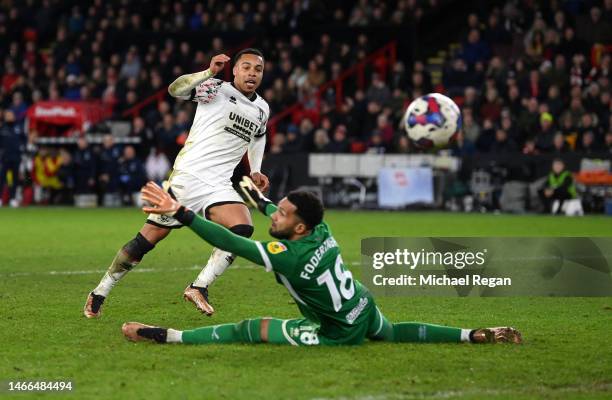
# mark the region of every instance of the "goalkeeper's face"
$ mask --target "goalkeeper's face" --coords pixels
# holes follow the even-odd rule
[[[297,207],[286,198],[283,198],[278,204],[278,210],[271,215],[272,223],[268,233],[273,237],[279,239],[284,239],[293,240],[302,236],[308,233],[308,228],[302,220],[296,213]]]

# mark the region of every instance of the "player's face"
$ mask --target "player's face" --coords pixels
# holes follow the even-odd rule
[[[246,94],[253,93],[259,86],[263,77],[264,63],[262,57],[252,54],[245,54],[240,57],[233,70],[234,76],[234,85],[242,92]]]
[[[294,204],[290,202],[287,198],[283,198],[278,204],[278,210],[271,215],[272,223],[268,233],[274,237],[280,239],[290,239],[295,235],[303,234],[307,229],[305,225],[300,218],[295,212],[297,208]]]

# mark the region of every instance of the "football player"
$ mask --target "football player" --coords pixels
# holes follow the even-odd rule
[[[265,146],[266,123],[269,117],[269,105],[256,91],[261,82],[264,70],[264,57],[258,49],[248,48],[237,53],[234,59],[233,82],[227,82],[213,78],[230,59],[224,54],[213,56],[209,69],[197,73],[180,76],[168,88],[169,94],[176,98],[197,102],[197,109],[189,135],[175,162],[167,187],[168,194],[191,210],[203,214],[205,218],[226,227],[235,234],[247,238],[253,234],[253,228],[250,213],[239,194],[235,191],[230,180],[234,170],[246,152],[250,163],[251,178],[262,191],[268,190],[269,180],[260,170]],[[145,255],[149,252],[175,228],[180,228],[183,224],[171,216],[151,214],[144,225],[134,238],[120,248],[107,271],[96,288],[88,294],[83,314],[89,318],[100,317],[102,304],[116,283],[140,262]],[[216,248],[212,253],[206,265],[194,281],[184,290],[184,298],[192,302],[203,314],[212,315],[214,310],[208,301],[208,287],[235,259],[234,254]]]
[[[291,192],[276,206],[263,196],[251,180],[246,177],[241,183],[246,199],[272,220],[269,232],[275,239],[271,241],[254,241],[235,234],[223,227],[200,217],[188,208],[181,205],[154,183],[150,182],[142,189],[142,197],[152,205],[142,208],[147,212],[170,216],[187,226],[209,243],[265,267],[266,271],[273,271],[279,283],[283,284],[295,301],[303,317],[295,319],[258,318],[244,320],[234,324],[217,325],[182,331],[151,326],[135,322],[124,323],[122,332],[130,341],[149,340],[161,343],[207,344],[214,343],[266,343],[301,345],[324,345],[361,344],[365,339],[396,342],[421,342],[522,343],[520,332],[510,327],[464,329],[417,322],[390,323],[381,312],[367,288],[354,278],[349,270],[345,268],[339,247],[323,217],[324,210],[321,202],[313,193],[302,191]]]

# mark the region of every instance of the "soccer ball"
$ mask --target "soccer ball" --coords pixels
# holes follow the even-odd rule
[[[403,119],[405,129],[409,138],[420,148],[443,147],[447,146],[454,140],[456,135],[461,128],[462,122],[460,110],[453,100],[439,93],[430,93],[414,100],[407,109]]]

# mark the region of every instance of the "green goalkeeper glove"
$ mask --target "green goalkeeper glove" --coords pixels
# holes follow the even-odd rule
[[[244,176],[239,184],[244,199],[248,203],[253,207],[258,209],[264,214],[266,214],[266,207],[270,204],[274,203],[269,199],[264,196],[251,179],[250,177]]]

